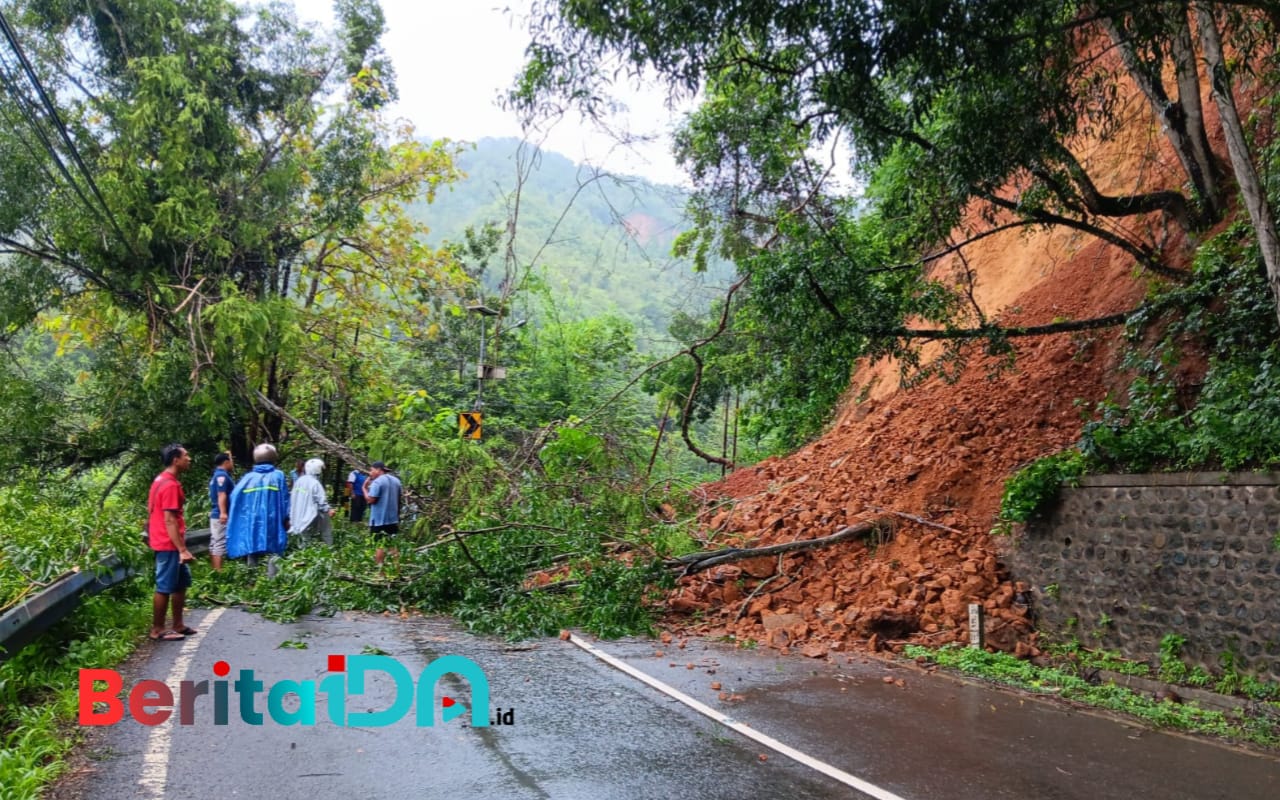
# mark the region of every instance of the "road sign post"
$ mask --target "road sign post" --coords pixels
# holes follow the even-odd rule
[[[462,412],[458,414],[459,430],[460,436],[465,439],[478,440],[482,438],[482,430],[483,414],[479,411],[472,411],[470,412]]]
[[[498,316],[499,312],[486,306],[482,302],[467,306],[467,311],[480,317],[480,341],[479,364],[477,372],[477,390],[475,406],[477,413],[483,406],[483,391],[485,376],[485,339],[486,333],[487,317]],[[480,438],[476,436],[470,438]]]

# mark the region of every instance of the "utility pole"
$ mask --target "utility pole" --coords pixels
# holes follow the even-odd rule
[[[729,441],[729,433],[731,390],[726,393],[724,403],[722,441],[722,451],[721,458],[726,461],[728,457]],[[721,474],[723,478],[726,474],[727,466],[722,460],[721,466]]]
[[[479,360],[476,373],[477,381],[477,389],[474,411],[481,411],[483,407],[483,388],[488,369],[485,359],[486,353],[486,339],[487,317],[498,317],[499,312],[488,307],[481,302],[467,306],[468,312],[477,314],[480,318],[480,331]]]

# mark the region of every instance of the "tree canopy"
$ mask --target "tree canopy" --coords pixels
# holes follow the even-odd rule
[[[0,318],[10,339],[30,337],[34,321],[62,352],[84,350],[84,372],[57,386],[45,376],[18,375],[34,400],[67,391],[104,414],[86,414],[75,457],[91,459],[194,434],[186,408],[199,410],[205,436],[246,456],[252,440],[278,440],[288,407],[343,386],[368,385],[333,354],[353,351],[362,329],[367,353],[360,370],[379,369],[374,337],[430,333],[432,321],[459,295],[464,278],[446,254],[423,243],[424,226],[406,215],[405,205],[457,177],[448,142],[424,145],[385,118],[381,109],[395,94],[393,76],[378,43],[385,21],[373,0],[337,0],[337,29],[329,34],[298,23],[290,8],[277,4],[248,9],[224,0],[126,0],[109,4],[40,0],[4,3],[6,48],[0,67],[8,96],[0,142]]]

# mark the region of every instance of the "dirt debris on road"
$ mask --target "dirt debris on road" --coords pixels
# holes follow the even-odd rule
[[[974,344],[967,370],[953,384],[934,377],[913,389],[888,391],[879,386],[894,375],[884,364],[861,366],[852,379],[851,399],[827,433],[798,452],[737,470],[720,482],[706,486],[707,501],[701,517],[708,547],[755,547],[827,536],[855,523],[880,517],[893,520],[889,532],[813,551],[738,561],[682,578],[668,599],[669,626],[708,636],[726,636],[816,658],[854,649],[898,649],[907,641],[934,644],[968,641],[968,604],[981,603],[987,611],[989,645],[1024,656],[1036,654],[1036,636],[1028,614],[1029,587],[1016,581],[1001,561],[1002,542],[991,534],[1005,480],[1017,468],[1078,441],[1086,411],[1119,384],[1119,333],[1112,329],[1015,340],[1016,359],[1010,369]],[[1017,295],[1006,289],[1004,324],[1040,324],[1056,319],[1079,319],[1126,310],[1139,302],[1143,288],[1124,261],[1094,244],[1056,262],[1051,274],[1028,277],[1029,287]],[[1006,249],[1005,258],[986,259],[987,270],[1028,271],[1030,244]],[[994,282],[1009,285],[1008,274]]]

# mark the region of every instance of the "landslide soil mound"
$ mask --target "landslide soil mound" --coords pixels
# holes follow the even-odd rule
[[[931,379],[911,389],[899,389],[896,364],[862,364],[855,370],[846,406],[826,434],[789,457],[769,459],[705,487],[709,499],[701,516],[708,548],[760,546],[827,536],[857,522],[884,517],[892,529],[868,538],[804,552],[727,564],[682,579],[669,599],[669,624],[698,635],[729,636],[811,656],[862,647],[899,649],[905,641],[939,644],[968,640],[968,604],[981,603],[987,610],[989,645],[1026,655],[1036,652],[1029,587],[1015,580],[1001,561],[1002,540],[992,535],[1004,482],[1018,467],[1075,443],[1093,405],[1122,384],[1118,329],[1016,340],[1014,365],[972,346],[967,369],[955,383]],[[938,269],[972,269],[976,299],[1003,324],[1045,324],[1064,319],[1084,319],[1132,309],[1142,297],[1146,276],[1136,276],[1130,259],[1076,232],[1001,233],[966,249],[966,262],[939,265]],[[1095,172],[1108,175],[1106,192],[1124,193],[1177,183],[1171,159],[1140,103],[1134,102],[1128,138],[1081,145]],[[1181,240],[1166,243],[1171,262],[1186,262],[1190,245]]]
[[[753,547],[827,536],[859,521],[886,517],[891,528],[868,538],[817,550],[726,565],[684,578],[669,601],[672,622],[704,635],[735,637],[816,656],[857,646],[894,646],[910,639],[940,643],[968,640],[968,604],[982,602],[989,613],[988,641],[1004,649],[1029,652],[1034,642],[1027,587],[1011,580],[992,534],[1005,479],[1019,467],[1069,446],[1079,438],[1085,411],[1105,396],[1118,373],[1119,333],[1105,331],[1045,337],[1018,343],[1013,366],[974,347],[967,370],[954,384],[934,378],[919,386],[850,405],[827,434],[789,457],[769,459],[705,487],[710,500],[702,516],[710,547]],[[1084,252],[1020,297],[1001,322],[1030,324],[1058,317],[1077,318],[1128,310],[1143,292],[1124,263],[1115,263],[1096,252]],[[854,378],[854,396],[883,373],[865,366]]]

